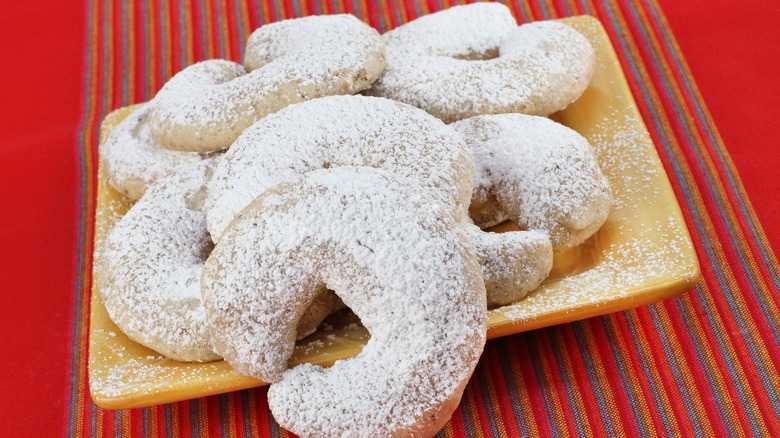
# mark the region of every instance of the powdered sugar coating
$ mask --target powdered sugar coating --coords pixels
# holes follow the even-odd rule
[[[424,109],[448,123],[481,114],[520,113],[545,116],[565,108],[583,93],[591,79],[595,60],[594,50],[586,38],[567,25],[551,21],[525,24],[517,27],[508,7],[495,3],[478,3],[470,5],[459,6],[421,17],[384,34],[388,52],[386,71],[368,92],[373,95],[392,98]]]
[[[522,299],[530,292],[540,286],[550,273],[553,262],[553,252],[549,237],[546,233],[537,231],[513,231],[497,233],[483,231],[466,218],[461,225],[473,244],[481,267],[486,290],[488,308],[514,303]]]
[[[334,96],[315,100],[291,106],[258,122],[246,131],[223,157],[210,183],[206,205],[208,226],[213,239],[217,241],[235,216],[262,192],[280,182],[291,180],[311,170],[344,166],[367,166],[383,168],[409,179],[416,186],[426,190],[431,197],[459,220],[465,218],[473,185],[473,163],[469,149],[458,134],[439,120],[419,109],[386,99],[360,96]],[[488,302],[492,305],[517,301],[538,285],[548,273],[552,255],[546,252],[549,240],[538,235],[532,239],[511,234],[505,235],[503,241],[487,235],[473,226],[469,234],[478,248],[479,260],[485,275]]]
[[[224,230],[237,214],[262,192],[280,182],[289,180],[314,169],[343,166],[367,166],[383,168],[410,179],[414,185],[421,187],[438,203],[459,219],[464,216],[470,199],[473,182],[473,164],[471,153],[459,135],[439,120],[416,108],[386,99],[361,96],[335,96],[310,101],[288,107],[259,121],[244,132],[221,160],[210,183],[206,205],[208,227],[214,241],[218,241]]]
[[[105,169],[111,185],[118,191],[129,198],[136,200],[141,198],[151,184],[161,178],[174,173],[185,167],[204,161],[210,160],[213,156],[196,153],[175,151],[161,147],[153,138],[147,122],[150,105],[145,104],[133,112],[115,127],[100,148],[100,156],[101,164]]]
[[[454,217],[421,191],[397,176],[375,168],[344,168],[313,171],[293,181],[282,183],[263,193],[232,223],[206,263],[203,276],[203,294],[215,347],[237,371],[274,383],[269,392],[269,404],[276,419],[285,428],[303,436],[326,436],[431,435],[451,416],[484,347],[486,328],[485,292],[475,253]],[[284,372],[294,344],[293,328],[304,307],[326,287],[335,291],[371,333],[371,338],[358,356],[338,362],[328,369],[306,364]]]
[[[169,80],[156,96],[150,116],[152,130],[155,140],[166,147],[179,150],[212,151],[226,148],[252,123],[291,104],[323,96],[356,93],[369,87],[385,68],[385,43],[377,32],[351,15],[314,16],[268,24],[255,31],[249,38],[246,51],[246,69],[238,64],[222,60],[205,61],[186,68]]]
[[[198,206],[206,180],[206,165],[197,164],[155,183],[110,232],[97,262],[100,266],[95,271],[103,301],[111,318],[123,332],[135,341],[173,359],[185,361],[210,361],[220,358],[211,349],[205,315],[200,296],[200,277],[204,261],[211,248],[211,241],[205,226],[205,216]]]
[[[495,200],[498,207],[521,229],[541,230],[548,233],[554,249],[563,249],[577,245],[597,231],[605,221],[612,205],[612,196],[609,183],[601,171],[591,146],[586,139],[571,129],[545,118],[518,114],[477,116],[450,125],[462,135],[473,152],[476,165],[474,189],[471,208],[480,212]]]
[[[211,162],[200,162],[186,167],[182,166],[177,173],[166,177],[153,184],[144,196],[128,212],[109,233],[103,249],[97,256],[95,275],[106,308],[111,318],[129,338],[174,360],[203,362],[220,359],[212,350],[200,292],[200,279],[205,259],[210,253],[213,244],[205,226],[205,214],[202,209],[205,187]],[[298,338],[312,333],[338,302],[336,295],[328,291],[319,296],[306,311],[297,328]]]

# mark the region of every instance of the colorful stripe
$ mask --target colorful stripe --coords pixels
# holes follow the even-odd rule
[[[439,436],[681,436],[769,435],[780,431],[780,266],[662,13],[655,0],[514,0],[507,2],[520,23],[587,13],[599,18],[609,33],[640,111],[668,173],[700,257],[703,279],[695,290],[656,305],[490,341],[459,408]],[[130,0],[88,0],[82,104],[78,148],[81,181],[78,274],[75,286],[66,427],[68,436],[289,436],[271,417],[263,388],[143,409],[105,412],[89,400],[86,369],[89,299],[98,132],[102,117],[115,108],[149,99],[173,73],[201,59],[223,57],[240,62],[246,38],[254,27],[285,18],[322,13],[353,13],[382,32],[424,14],[462,2],[446,0]]]

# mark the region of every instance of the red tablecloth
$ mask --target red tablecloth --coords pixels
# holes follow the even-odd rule
[[[780,91],[776,70],[780,57],[780,7],[757,1],[595,1],[525,0],[510,3],[517,17],[524,21],[584,13],[598,16],[609,31],[644,117],[675,188],[702,262],[703,280],[695,290],[657,305],[492,341],[445,435],[656,434],[748,435],[780,433],[779,269],[773,250],[779,248],[780,151],[775,127]],[[247,31],[265,20],[317,12],[350,11],[384,30],[449,2],[275,0],[265,3],[235,0],[91,2],[32,2],[3,5],[0,15],[2,126],[0,137],[0,240],[2,244],[0,320],[5,338],[0,373],[3,384],[0,429],[8,436],[148,432],[155,434],[286,434],[269,418],[263,388],[144,410],[113,412],[99,410],[89,402],[85,376],[85,341],[95,137],[100,118],[111,109],[150,98],[164,80],[190,62],[209,57],[238,58]]]

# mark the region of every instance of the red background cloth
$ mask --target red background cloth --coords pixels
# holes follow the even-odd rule
[[[2,383],[0,410],[0,431],[7,436],[60,436],[63,425],[63,406],[67,389],[67,353],[77,250],[78,186],[75,142],[78,126],[84,44],[84,9],[79,3],[50,1],[46,2],[4,2],[0,14],[0,65],[0,121],[0,202],[0,241],[2,245],[0,269],[0,325],[3,334],[0,368]]]
[[[2,104],[0,139],[0,202],[0,242],[4,243],[0,268],[0,319],[4,335],[0,374],[3,383],[0,429],[9,436],[54,434],[62,430],[67,378],[67,356],[75,265],[79,185],[75,141],[79,121],[85,35],[83,6],[53,1],[5,4],[0,15],[0,41],[3,59],[0,77]],[[780,87],[776,74],[780,56],[780,6],[753,0],[736,2],[699,0],[684,2],[661,0],[662,6],[695,79],[742,178],[752,202],[775,251],[780,250],[780,231],[776,226],[780,212],[780,155],[774,123],[779,117]]]
[[[753,205],[775,252],[780,249],[780,176],[780,137],[778,126],[780,109],[780,5],[755,0],[731,2],[727,1],[695,0],[680,1],[659,0],[663,10],[719,131],[738,170]]]

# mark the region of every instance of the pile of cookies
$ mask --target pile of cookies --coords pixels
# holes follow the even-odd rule
[[[96,259],[95,280],[112,321],[132,339],[175,360],[204,362],[223,358],[240,373],[270,382],[269,405],[279,424],[301,436],[429,436],[437,432],[453,413],[485,345],[487,308],[519,301],[551,272],[553,252],[580,244],[605,222],[612,203],[611,190],[587,141],[575,132],[544,117],[574,102],[588,86],[594,65],[594,51],[584,37],[561,23],[543,22],[518,26],[506,6],[485,3],[453,8],[421,18],[382,35],[350,15],[306,17],[262,26],[248,38],[244,65],[222,60],[203,61],[176,74],[156,96],[115,127],[99,152],[111,186],[137,202],[112,230]],[[360,355],[326,368],[306,364],[286,369],[296,340],[313,332],[328,314],[345,306],[353,310],[372,335]],[[493,233],[482,230],[509,219],[522,231]]]

